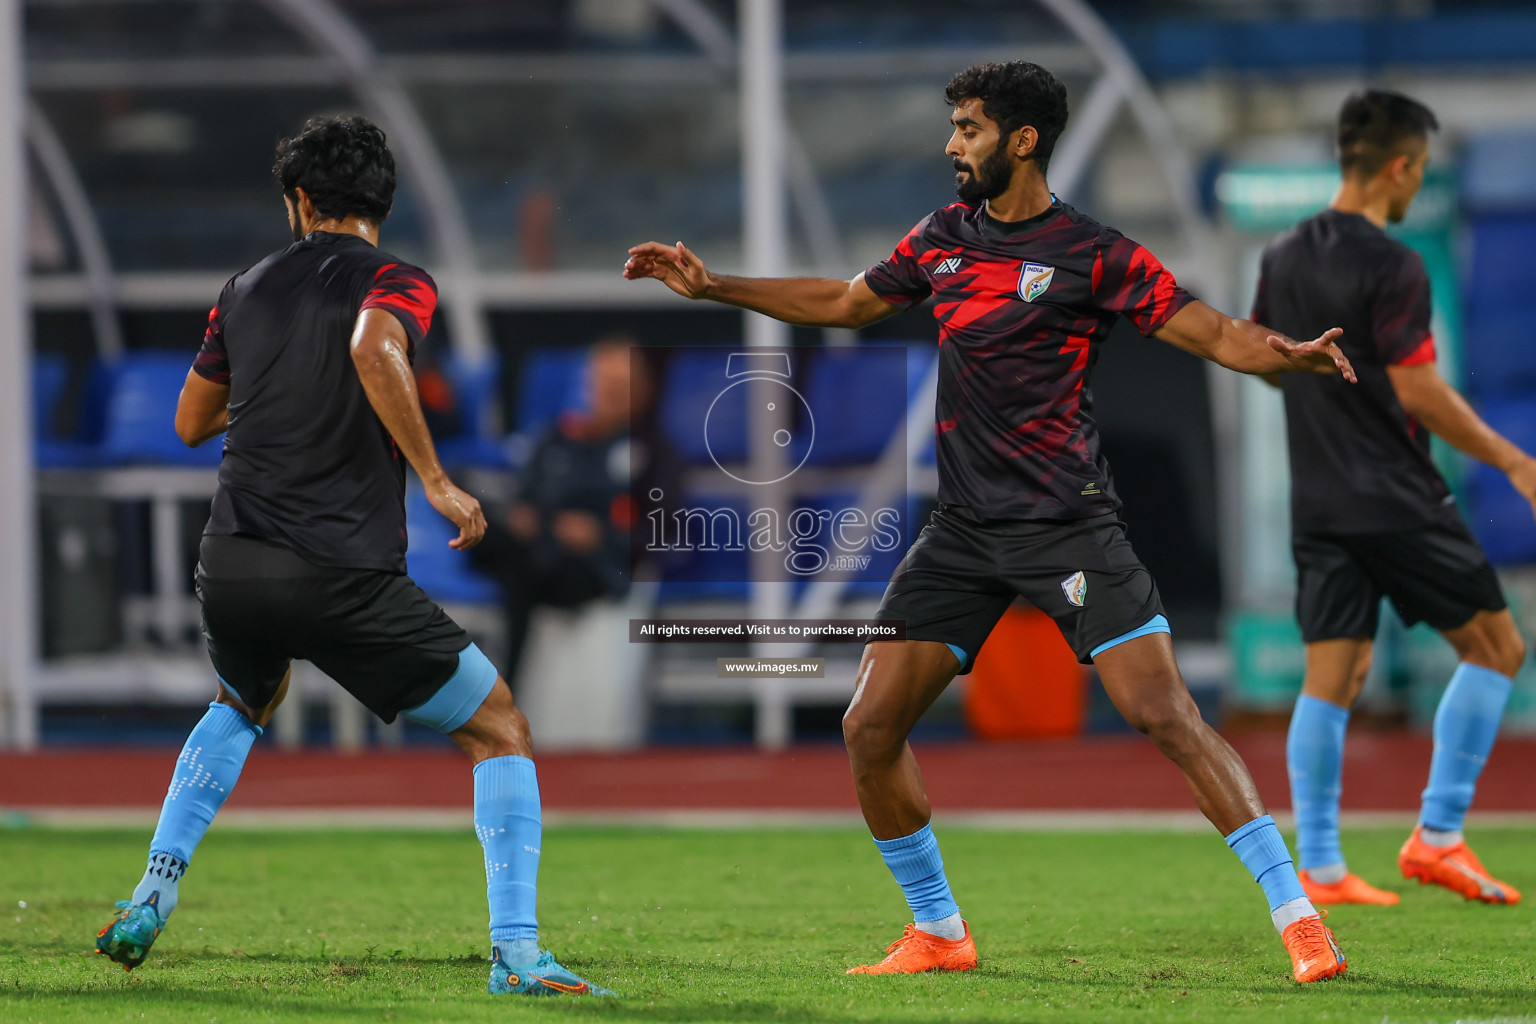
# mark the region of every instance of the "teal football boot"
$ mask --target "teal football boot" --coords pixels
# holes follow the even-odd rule
[[[536,961],[531,965],[513,966],[506,963],[499,947],[493,946],[493,957],[488,987],[489,994],[518,994],[534,996],[550,996],[563,994],[605,996],[615,996],[614,992],[593,985],[560,965],[549,951],[541,951]]]
[[[134,904],[130,901],[118,901],[115,905],[120,911],[96,936],[96,951],[123,965],[125,971],[129,971],[143,962],[155,940],[164,928],[165,919],[160,916],[158,908],[159,894],[157,889],[144,903]]]

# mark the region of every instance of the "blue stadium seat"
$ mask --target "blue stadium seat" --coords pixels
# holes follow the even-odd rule
[[[1529,255],[1536,250],[1536,212],[1520,215],[1506,214],[1477,217],[1470,222],[1471,252],[1464,295],[1467,383],[1468,391],[1481,396],[1516,395],[1536,391],[1536,345],[1531,345],[1529,325],[1536,312],[1536,269]]]
[[[661,557],[662,583],[657,598],[662,603],[689,600],[740,600],[746,598],[749,590],[750,562],[745,546],[747,503],[738,496],[697,495],[689,498],[686,504],[690,508],[711,511],[723,508],[735,517],[739,530],[734,551],[725,547],[729,542],[723,534],[717,535],[721,549],[680,551],[677,539],[668,537],[667,544],[674,549]],[[689,532],[695,546],[703,541],[702,535]],[[701,520],[695,524],[695,529],[703,530]]]
[[[1529,564],[1536,561],[1536,525],[1530,504],[1513,489],[1504,474],[1478,462],[1468,480],[1470,512],[1468,519],[1491,561],[1499,565]],[[1536,450],[1536,395],[1516,398],[1486,399],[1478,403],[1480,414],[1490,426],[1526,451]]]
[[[855,525],[845,530],[847,538],[856,542],[855,550],[846,550],[832,535],[832,519],[846,510],[859,509],[858,496],[853,493],[824,493],[798,497],[793,508],[827,514],[814,541],[832,558],[847,555],[868,557],[868,564],[851,575],[850,582],[844,593],[849,596],[879,597],[916,534],[912,527],[909,505],[905,493],[891,505],[898,513],[894,526],[896,536],[888,540],[884,537],[878,538],[887,546],[887,550],[877,550],[869,536]],[[818,574],[808,577],[796,588],[797,595],[805,584],[819,578]]]
[[[101,452],[105,460],[114,463],[163,464],[181,466],[217,466],[222,458],[222,439],[216,438],[195,449],[187,447],[174,432],[174,418],[179,396],[193,357],[188,352],[140,351],[125,354],[111,372],[111,394],[106,404],[101,441]]]
[[[55,414],[68,382],[68,361],[62,353],[34,353],[32,364],[32,405],[34,438],[50,438],[55,436],[52,427]]]
[[[869,463],[878,459],[905,418],[909,394],[908,373],[909,351],[905,346],[861,346],[823,349],[812,354],[804,394],[817,422],[815,438],[805,465],[831,466]],[[804,446],[796,443],[796,457],[804,453]]]
[[[100,464],[101,456],[97,446],[58,436],[53,427],[58,407],[69,382],[69,370],[67,358],[59,353],[36,353],[34,357],[32,378],[34,466],[41,469],[89,468]]]
[[[726,376],[730,354],[737,349],[731,345],[687,350],[675,353],[666,369],[658,413],[662,429],[680,458],[688,465],[709,465],[712,451],[722,464],[743,462],[747,455],[746,388],[734,388],[717,401],[732,381]],[[706,418],[710,428],[709,442],[704,438]]]
[[[526,354],[521,365],[517,391],[517,406],[513,429],[519,433],[537,433],[549,426],[564,412],[585,407],[584,378],[583,371],[588,351],[579,347],[535,349]]]
[[[499,357],[492,354],[476,366],[449,356],[441,361],[441,371],[452,388],[461,427],[460,433],[434,440],[440,458],[447,467],[468,466],[490,469],[514,469],[505,438],[497,433],[498,418],[495,407],[500,394],[501,364]]]
[[[447,546],[457,535],[457,530],[430,505],[423,490],[413,481],[408,487],[405,505],[406,509],[408,538],[407,562],[409,575],[433,600],[443,603],[495,604],[502,600],[502,592],[498,584],[470,567],[467,554]]]
[[[116,365],[97,361],[91,365],[86,375],[76,406],[76,427],[73,436],[63,438],[41,435],[35,441],[35,457],[37,468],[50,469],[97,468],[112,464],[112,460],[103,451],[101,444],[107,410],[116,380]]]

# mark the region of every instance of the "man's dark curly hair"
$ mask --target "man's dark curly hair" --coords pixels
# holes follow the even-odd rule
[[[1383,90],[1368,89],[1354,92],[1346,98],[1340,110],[1336,142],[1342,171],[1371,178],[1392,158],[1401,154],[1403,143],[1412,140],[1425,141],[1430,133],[1440,128],[1436,117],[1427,106],[1407,96]]]
[[[1034,126],[1039,136],[1033,155],[1043,175],[1046,170],[1054,147],[1068,120],[1068,107],[1065,87],[1051,72],[1037,64],[1021,61],[1010,61],[1005,63],[984,63],[973,66],[955,75],[946,86],[945,96],[947,104],[954,106],[969,99],[980,99],[985,116],[997,123],[1003,140],[1025,125]]]
[[[396,184],[395,164],[383,131],[363,116],[310,118],[298,135],[278,141],[273,172],[285,195],[295,200],[295,188],[304,188],[321,217],[327,219],[355,215],[380,224],[390,213]]]

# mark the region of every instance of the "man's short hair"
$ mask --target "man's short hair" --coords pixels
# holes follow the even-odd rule
[[[1051,72],[1037,64],[1021,61],[1011,61],[1003,63],[984,63],[973,66],[955,75],[946,86],[945,99],[951,107],[970,99],[981,99],[983,114],[997,123],[1003,140],[1025,125],[1033,126],[1039,135],[1034,154],[1042,174],[1046,171],[1053,149],[1067,122],[1068,116],[1067,94],[1064,85]]]
[[[396,183],[395,164],[382,130],[363,116],[310,118],[298,135],[278,141],[273,172],[285,195],[295,199],[295,188],[304,188],[320,217],[341,219],[352,214],[382,224],[391,209]]]
[[[1337,143],[1340,166],[1345,174],[1368,178],[1373,176],[1389,161],[1403,152],[1404,144],[1412,140],[1427,140],[1429,133],[1439,128],[1437,118],[1427,106],[1407,96],[1385,90],[1367,89],[1353,93],[1346,98],[1339,113]]]

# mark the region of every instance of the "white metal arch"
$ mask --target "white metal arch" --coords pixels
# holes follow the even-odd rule
[[[786,124],[783,172],[791,201],[809,246],[813,265],[828,272],[841,273],[846,270],[846,257],[836,222],[809,157],[798,136]],[[723,21],[700,0],[649,0],[694,41],[725,77],[736,75],[739,61],[738,42]]]
[[[1194,172],[1186,152],[1176,141],[1172,122],[1132,57],[1101,18],[1082,0],[1035,0],[1064,24],[1101,62],[1102,70],[1070,132],[1062,138],[1062,148],[1053,156],[1054,188],[1070,195],[1111,124],[1121,103],[1127,105],[1151,150],[1171,192],[1180,227],[1188,247],[1186,277],[1208,289],[1217,287],[1221,279],[1215,268],[1210,224],[1198,205]]]
[[[99,355],[110,362],[119,358],[124,348],[115,303],[115,279],[110,254],[91,203],[72,161],[47,116],[35,101],[28,106],[26,130],[28,142],[59,203],[69,232],[78,250],[87,291],[87,306]]]
[[[427,214],[426,227],[435,262],[442,270],[437,278],[443,304],[450,312],[448,326],[451,346],[461,358],[474,363],[484,360],[491,349],[473,244],[462,208],[443,159],[407,92],[381,63],[367,38],[328,0],[260,0],[300,35],[339,63],[343,79],[391,135],[392,146]],[[88,307],[99,354],[109,360],[120,357],[123,346],[115,305],[117,282],[99,222],[71,158],[41,108],[34,101],[28,109],[27,138],[60,203],[69,230],[80,253]]]
[[[408,178],[426,212],[427,231],[440,274],[437,278],[442,304],[450,311],[449,328],[451,345],[460,357],[474,364],[485,360],[491,349],[473,244],[463,210],[446,166],[428,128],[402,85],[380,61],[368,38],[329,0],[260,0],[297,31],[300,36],[337,61],[351,90],[368,106],[391,137],[392,148],[408,172]]]

